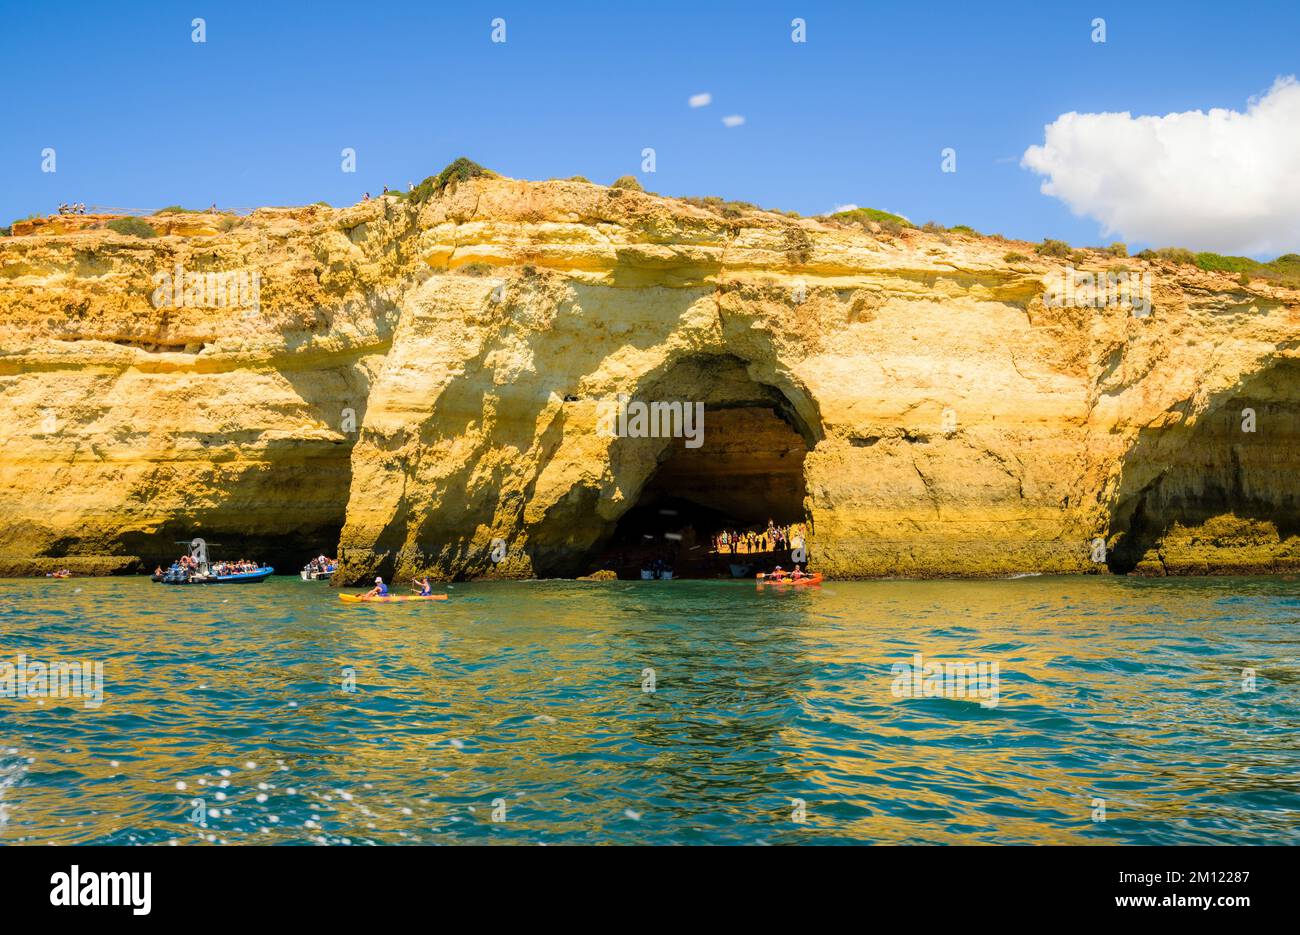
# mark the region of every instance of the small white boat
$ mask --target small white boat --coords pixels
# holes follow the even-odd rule
[[[641,580],[655,580],[655,574],[653,570],[643,568],[640,571],[640,576]]]

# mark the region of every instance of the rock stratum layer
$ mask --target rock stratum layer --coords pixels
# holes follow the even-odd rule
[[[694,503],[740,522],[809,519],[813,565],[831,576],[1273,572],[1300,569],[1300,346],[1297,292],[1188,267],[1084,254],[1075,273],[1103,272],[1117,263],[1150,276],[1152,311],[1142,318],[1123,302],[1084,308],[1044,300],[1067,261],[1007,257],[1030,246],[987,237],[909,231],[893,236],[755,211],[733,218],[677,200],[583,183],[472,179],[420,205],[387,197],[346,208],[263,209],[229,230],[215,215],[175,218],[154,240],[118,235],[80,219],[0,240],[0,387],[6,410],[0,466],[0,573],[135,571],[171,557],[197,536],[217,555],[269,558],[292,567],[338,545],[348,583],[379,573],[447,577],[580,575],[596,570],[626,515],[659,502]],[[603,420],[621,393],[630,400],[704,404],[703,442],[610,434]],[[159,274],[257,273],[256,302],[212,308],[212,289],[159,304]]]

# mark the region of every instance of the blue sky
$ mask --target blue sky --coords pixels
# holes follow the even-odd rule
[[[682,3],[220,3],[19,3],[3,0],[0,19],[4,129],[0,137],[0,223],[70,201],[125,207],[350,203],[368,191],[419,181],[462,153],[506,175],[534,179],[581,174],[601,183],[640,170],[642,148],[654,147],[658,171],[641,179],[646,188],[670,195],[716,195],[814,215],[849,202],[1033,240],[1051,236],[1081,244],[1102,242],[1100,223],[1039,192],[1041,178],[1018,164],[1026,148],[1043,142],[1044,127],[1066,111],[1131,111],[1136,115],[1222,107],[1240,110],[1281,76],[1300,72],[1300,4],[1099,3]],[[357,150],[357,173],[340,172],[342,148]],[[940,172],[942,148],[957,150],[957,173]],[[191,18],[206,18],[207,42],[191,42]],[[506,19],[507,42],[490,42],[492,18]],[[57,151],[57,173],[41,172],[41,150]],[[807,21],[807,43],[789,39],[795,16]],[[1093,18],[1106,18],[1107,42],[1091,42]],[[711,105],[692,109],[686,99],[706,91]],[[744,125],[727,129],[722,116],[743,114]]]

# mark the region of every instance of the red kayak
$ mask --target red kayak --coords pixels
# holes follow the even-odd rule
[[[817,573],[797,579],[787,576],[777,579],[773,579],[762,573],[758,573],[758,585],[788,585],[799,586],[820,584],[823,580],[823,574]]]

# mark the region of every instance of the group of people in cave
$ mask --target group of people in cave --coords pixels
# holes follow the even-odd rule
[[[757,553],[797,548],[805,544],[807,540],[808,530],[804,522],[778,526],[770,518],[766,528],[736,529],[725,529],[713,534],[713,551],[720,554],[724,553],[735,554]]]

